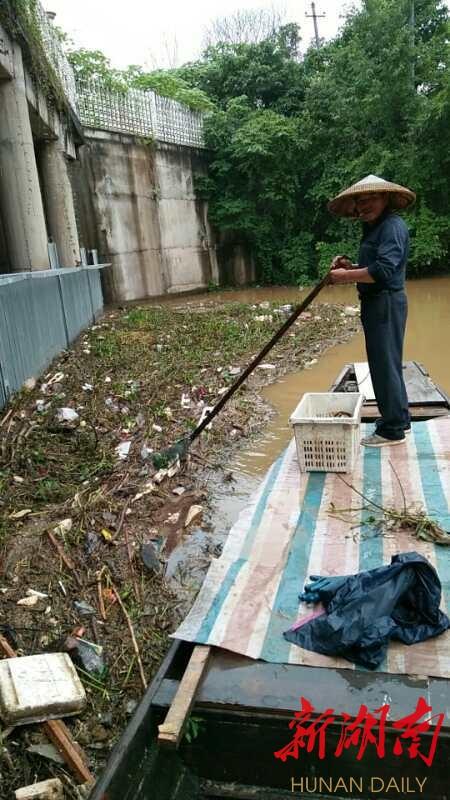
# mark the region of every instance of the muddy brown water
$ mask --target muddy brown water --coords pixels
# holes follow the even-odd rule
[[[262,391],[263,397],[274,407],[276,413],[253,446],[241,452],[235,462],[235,467],[250,475],[262,474],[288,443],[292,435],[289,418],[304,393],[312,391],[327,391],[345,364],[366,360],[362,331],[346,343],[337,345],[326,352],[312,368],[286,376]],[[450,277],[446,277],[407,282],[409,309],[404,359],[417,361],[424,364],[434,381],[450,394]],[[350,287],[329,287],[322,292],[318,301],[340,302],[352,305],[357,304],[356,289]]]
[[[274,418],[265,426],[257,440],[245,450],[241,451],[233,464],[234,468],[251,476],[261,475],[285,447],[292,435],[289,423],[289,417],[304,393],[310,391],[327,391],[335,378],[346,363],[366,360],[363,337],[362,332],[346,343],[337,345],[326,352],[312,368],[286,376],[263,390],[263,395],[276,411]],[[406,282],[409,305],[409,314],[405,347],[405,360],[415,360],[424,364],[435,382],[450,395],[450,276]],[[270,287],[220,291],[186,298],[182,306],[219,304],[229,302],[258,303],[265,301],[298,303],[307,295],[308,289]],[[355,286],[326,287],[314,303],[334,302],[352,305],[358,304]],[[180,304],[180,298],[170,298],[170,305]]]
[[[289,374],[264,389],[262,394],[275,410],[274,416],[252,443],[240,451],[229,466],[237,480],[225,483],[221,474],[213,470],[205,476],[209,486],[211,503],[202,526],[173,552],[169,571],[177,580],[184,574],[199,588],[212,553],[224,543],[229,530],[257,487],[263,474],[286,446],[292,435],[289,418],[304,393],[310,391],[327,391],[332,383],[346,363],[366,360],[363,337],[361,332],[348,342],[329,349],[312,368]],[[408,282],[409,314],[406,342],[405,359],[423,363],[437,384],[450,394],[450,359],[447,351],[450,347],[450,276]],[[307,293],[296,288],[269,287],[227,291],[190,296],[186,298],[170,298],[167,303],[174,306],[221,304],[229,302],[258,303],[265,301],[298,303]],[[356,289],[350,287],[330,287],[324,290],[316,302],[333,302],[348,305],[357,305]]]

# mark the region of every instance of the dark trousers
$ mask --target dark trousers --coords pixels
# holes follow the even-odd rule
[[[386,290],[374,295],[361,297],[361,319],[364,330],[368,362],[375,396],[381,416],[377,423],[376,432],[383,437],[390,439],[403,439],[405,427],[410,426],[410,418],[407,395],[403,377],[402,363],[403,359],[403,344],[408,310],[406,294],[402,291],[391,292]]]

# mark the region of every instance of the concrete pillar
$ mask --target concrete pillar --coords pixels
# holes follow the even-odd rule
[[[62,144],[59,139],[43,145],[40,156],[40,171],[43,187],[44,202],[47,214],[47,220],[50,236],[57,246],[60,263],[62,267],[73,267],[80,263],[80,252],[72,189],[67,168],[67,163]]]
[[[13,46],[14,80],[0,81],[0,203],[11,270],[16,271],[44,269],[49,268],[49,261],[47,247],[47,234],[27,102],[21,50],[15,42]]]

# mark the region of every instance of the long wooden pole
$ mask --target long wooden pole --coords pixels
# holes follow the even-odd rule
[[[319,293],[323,287],[329,283],[329,272],[325,277],[315,286],[299,306],[297,306],[291,315],[244,371],[221,398],[211,411],[190,435],[190,440],[193,441],[199,436],[204,429],[220,411],[272,348],[282,337],[293,324],[300,315],[312,302]]]

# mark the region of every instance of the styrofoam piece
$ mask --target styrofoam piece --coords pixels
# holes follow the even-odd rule
[[[289,421],[294,429],[300,472],[318,471],[333,472],[349,472],[353,470],[360,446],[360,426],[361,412],[364,396],[358,393],[306,393],[291,416]]]
[[[76,714],[84,707],[86,700],[85,691],[71,660],[66,653],[53,653],[5,659],[0,662],[0,715],[6,724],[21,725]]]
[[[62,782],[58,778],[54,778],[20,788],[15,791],[15,796],[16,800],[63,800],[64,795]]]

